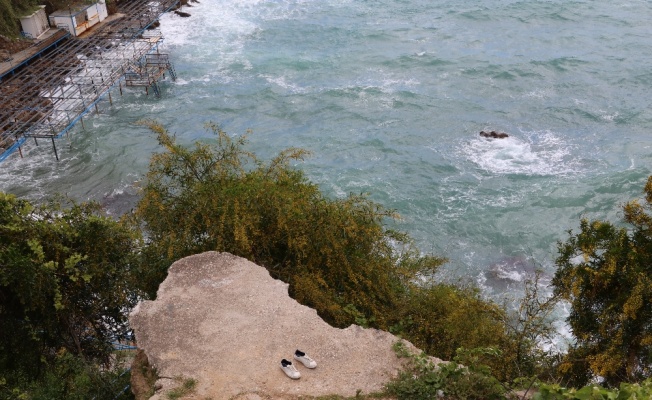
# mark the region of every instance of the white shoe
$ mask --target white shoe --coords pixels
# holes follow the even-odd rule
[[[300,373],[291,362],[285,359],[282,359],[281,364],[281,368],[285,373],[286,375],[292,379],[298,379],[301,377]]]
[[[299,350],[296,350],[294,354],[294,359],[300,362],[306,367],[310,369],[313,369],[317,367],[317,363],[307,355],[303,352]]]

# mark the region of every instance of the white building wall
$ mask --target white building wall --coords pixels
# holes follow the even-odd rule
[[[99,11],[100,21],[104,21],[108,16],[108,12],[105,1],[103,0],[101,0],[101,1],[97,3],[98,9]]]
[[[87,15],[87,21],[93,21],[97,19],[97,22],[93,22],[89,24],[91,26],[98,22],[102,21],[108,17],[108,12],[105,3],[99,2],[88,7],[86,11]]]
[[[74,17],[69,15],[65,15],[59,16],[50,15],[49,17],[51,25],[52,25],[58,28],[65,29],[72,34],[76,36],[77,35],[76,30],[76,22]]]
[[[43,33],[49,29],[47,17],[45,11],[45,6],[39,6],[39,10],[28,16],[20,18],[21,26],[23,32],[27,33],[30,37],[35,38],[39,37]]]
[[[98,9],[97,8],[97,4],[96,4],[89,6],[85,11],[87,24],[87,28],[89,28],[94,25],[100,22],[99,17]]]
[[[102,21],[108,17],[108,12],[105,3],[99,2],[82,9],[72,16],[70,15],[61,15],[61,11],[56,11],[49,17],[50,19],[51,25],[67,30],[75,36],[78,36],[85,31]]]

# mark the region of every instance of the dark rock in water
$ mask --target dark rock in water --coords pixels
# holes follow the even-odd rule
[[[491,138],[506,138],[510,136],[507,133],[494,131],[489,132],[481,131],[479,134],[484,137]]]
[[[140,198],[140,194],[131,188],[127,190],[120,190],[104,196],[100,201],[101,206],[103,207],[107,214],[119,217],[133,209]]]
[[[505,257],[490,265],[486,269],[483,274],[486,279],[485,285],[493,291],[499,292],[503,292],[507,291],[511,288],[518,287],[522,287],[526,279],[533,279],[537,271],[537,265],[526,257],[522,256],[513,256],[509,257]],[[542,275],[541,279],[546,282],[550,277]]]
[[[180,11],[177,10],[173,12],[181,17],[188,17],[192,16],[188,13],[187,13]]]

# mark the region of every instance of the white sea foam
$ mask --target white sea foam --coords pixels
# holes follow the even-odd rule
[[[552,97],[554,94],[554,90],[550,88],[538,88],[531,91],[525,93],[524,97],[538,98],[540,99]]]
[[[570,144],[564,142],[562,138],[549,131],[513,134],[503,139],[489,139],[477,136],[461,145],[461,153],[468,159],[487,172],[498,174],[516,174],[544,176],[565,175],[577,172],[577,166],[571,155]]]
[[[400,123],[402,121],[399,119],[388,119],[390,120],[386,120],[379,123],[378,126],[382,127],[386,127],[392,125]]]
[[[405,87],[414,87],[420,84],[419,80],[415,78],[405,78],[402,76],[398,77],[393,73],[388,72],[381,69],[368,69],[364,74],[364,78],[357,79],[357,82],[360,86],[368,88],[376,88],[387,93],[392,93]]]
[[[552,325],[555,329],[556,335],[549,343],[541,343],[542,348],[547,351],[558,352],[562,352],[568,349],[569,346],[575,341],[569,324],[565,320],[568,316],[570,312],[568,308],[568,304],[561,302],[556,308],[552,316],[553,320]]]
[[[264,74],[259,76],[265,79],[266,81],[284,89],[285,89],[294,94],[306,93],[307,91],[306,89],[301,87],[296,84],[287,81],[287,78],[284,76],[273,76]]]
[[[520,262],[515,262],[511,260],[511,262],[504,261],[496,264],[492,265],[489,271],[490,275],[493,280],[499,280],[511,282],[522,282],[526,278],[528,271],[524,269]]]
[[[617,112],[611,113],[611,114],[606,111],[602,110],[599,110],[600,114],[601,112],[600,118],[601,118],[606,121],[611,122],[615,121],[613,120],[619,117],[619,113]]]
[[[204,45],[207,40],[213,45],[223,45],[223,40],[229,37],[250,33],[256,29],[256,25],[249,20],[242,17],[233,1],[218,2],[214,0],[206,0],[199,3],[192,3],[193,7],[185,7],[183,11],[189,13],[190,17],[184,18],[172,13],[168,13],[161,17],[161,30],[165,37],[166,45],[178,47],[185,45]]]
[[[2,190],[24,195],[29,198],[34,199],[42,198],[50,191],[48,187],[50,183],[58,179],[61,171],[65,171],[72,160],[70,156],[61,145],[61,140],[56,143],[62,162],[57,162],[54,155],[50,140],[39,139],[39,146],[35,145],[33,140],[28,140],[22,148],[23,159],[17,151],[8,159],[2,162],[2,168],[0,168],[0,186]]]
[[[416,87],[420,85],[420,80],[410,77],[411,78],[398,77],[394,74],[377,68],[375,69],[370,69],[361,72],[361,76],[352,80],[351,83],[339,86],[323,87],[319,89],[321,92],[334,91],[344,91],[349,92],[377,90],[383,93],[391,94],[409,87]]]
[[[248,40],[260,29],[255,16],[249,9],[258,5],[259,1],[224,1],[206,0],[199,3],[192,3],[193,7],[185,7],[183,11],[189,13],[191,17],[183,18],[173,13],[168,13],[161,18],[161,31],[165,38],[166,47],[185,63],[193,65],[195,69],[199,69],[203,66],[219,73],[232,64],[242,64],[247,68],[251,68],[249,62],[243,55],[243,49]],[[209,80],[214,76],[208,75]]]

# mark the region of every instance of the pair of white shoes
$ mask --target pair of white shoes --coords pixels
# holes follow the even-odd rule
[[[280,367],[284,371],[286,375],[292,379],[300,379],[301,375],[292,362],[282,358]],[[303,352],[297,349],[294,354],[294,359],[302,363],[306,368],[313,369],[317,367],[317,363],[311,358]]]

